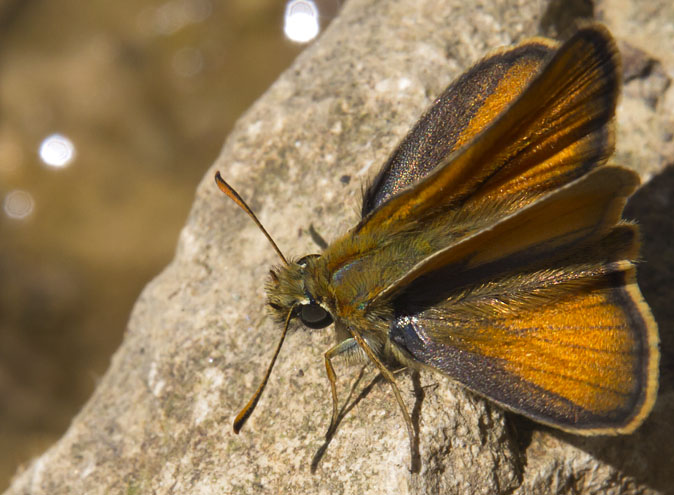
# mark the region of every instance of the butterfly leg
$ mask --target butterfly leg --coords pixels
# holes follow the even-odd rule
[[[341,354],[349,353],[358,348],[358,345],[353,338],[348,338],[325,352],[324,356],[327,375],[330,382],[333,406],[332,411],[332,417],[328,431],[331,433],[336,426],[338,415],[338,402],[336,388],[336,375],[331,359]]]
[[[350,327],[349,327],[348,331],[352,334],[353,338],[360,347],[377,367],[386,380],[390,383],[406,423],[411,449],[416,445],[415,439],[415,435],[412,421],[401,395],[392,372],[382,363],[365,339],[361,336],[359,332]]]

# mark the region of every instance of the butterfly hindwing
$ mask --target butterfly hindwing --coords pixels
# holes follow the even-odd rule
[[[462,302],[457,296],[430,309],[412,314],[399,314],[391,328],[390,338],[416,361],[441,371],[473,391],[531,419],[581,434],[606,434],[629,433],[639,425],[654,403],[657,387],[658,354],[656,325],[634,281],[634,266],[624,262],[574,273],[551,269],[503,279],[496,290],[487,285],[464,291]],[[514,283],[529,290],[523,300],[518,300]]]

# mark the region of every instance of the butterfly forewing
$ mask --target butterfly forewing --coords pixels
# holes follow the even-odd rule
[[[478,63],[447,88],[405,138],[380,171],[370,187],[365,192],[362,208],[362,217],[366,216],[391,197],[430,173],[453,152],[465,144],[492,122],[494,116],[498,114],[519,95],[538,72],[554,50],[555,44],[547,39],[534,39],[513,48],[501,50]]]
[[[361,222],[355,233],[359,235],[367,235],[374,231],[396,230],[412,222],[445,208],[459,208],[468,203],[498,200],[503,203],[506,196],[512,196],[512,208],[519,207],[581,176],[592,168],[605,162],[613,149],[613,132],[611,124],[619,90],[619,62],[616,47],[609,33],[601,27],[580,31],[557,51],[511,105],[502,104],[505,98],[498,94],[478,111],[476,128],[482,131],[464,146],[443,158],[434,171],[418,182],[386,201]],[[507,83],[501,93],[509,94]],[[479,122],[491,122],[484,128]]]

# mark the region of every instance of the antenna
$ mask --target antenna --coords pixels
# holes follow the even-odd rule
[[[220,190],[224,193],[249,215],[271,244],[274,249],[285,265],[288,265],[288,262],[273,239],[252,211],[245,202],[233,188],[223,180],[218,170],[215,176],[215,181]]]
[[[266,385],[288,330],[289,324],[294,311],[296,307],[292,307],[288,313],[285,323],[283,333],[264,377],[258,388],[245,407],[239,412],[234,421],[233,426],[233,430],[237,435],[245,423],[252,413],[258,402]]]

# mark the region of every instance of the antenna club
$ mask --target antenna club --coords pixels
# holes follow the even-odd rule
[[[215,178],[214,176],[215,182],[219,189],[233,201],[243,210],[249,215],[268,240],[284,264],[289,265],[285,257],[273,239],[244,200],[240,196],[222,177],[219,171],[216,171]]]

